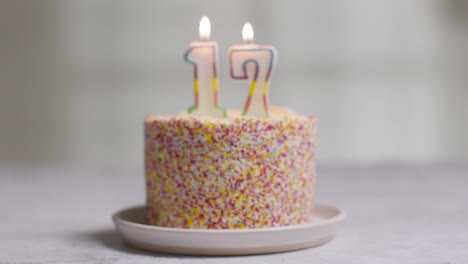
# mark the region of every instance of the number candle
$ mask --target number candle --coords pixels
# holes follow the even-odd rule
[[[269,102],[268,98],[269,92],[269,79],[270,77],[277,59],[277,53],[275,48],[270,45],[257,45],[252,43],[254,34],[250,23],[246,23],[243,28],[242,31],[243,38],[246,44],[242,45],[235,45],[230,48],[229,52],[230,74],[231,78],[241,80],[246,80],[250,81],[250,87],[248,97],[243,110],[243,115],[253,116],[259,118],[269,118]]]
[[[211,30],[211,26],[208,17],[204,16],[200,21],[199,32],[201,41],[197,42],[191,42],[189,48],[184,55],[185,61],[193,65],[194,69],[194,81],[195,105],[189,108],[188,112],[194,115],[201,116],[222,117],[226,117],[226,110],[218,105],[218,82],[217,78],[218,58],[218,44],[213,41],[209,41]]]

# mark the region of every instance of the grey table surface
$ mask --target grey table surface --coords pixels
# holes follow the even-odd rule
[[[161,254],[148,252],[132,248],[124,244],[114,229],[111,219],[111,214],[124,207],[144,203],[143,169],[106,169],[0,166],[0,263],[220,263],[305,263],[468,263],[468,165],[454,165],[434,165],[319,167],[317,194],[318,200],[338,206],[346,210],[349,217],[339,226],[337,238],[325,245],[309,249],[285,253],[240,257],[198,257]]]

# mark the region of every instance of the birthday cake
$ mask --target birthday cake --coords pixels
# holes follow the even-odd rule
[[[316,121],[313,115],[303,116],[285,108],[271,107],[269,119],[259,119],[241,115],[240,111],[228,111],[226,118],[197,117],[184,112],[168,116],[148,116],[145,120],[145,158],[147,201],[146,209],[148,222],[153,225],[167,227],[209,229],[232,229],[274,227],[310,223],[313,210],[315,178],[315,153]]]

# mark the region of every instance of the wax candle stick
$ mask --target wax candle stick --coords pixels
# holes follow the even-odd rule
[[[269,118],[269,80],[275,64],[277,60],[277,53],[275,48],[270,45],[261,45],[253,44],[253,30],[250,23],[246,23],[243,28],[242,32],[243,38],[246,44],[232,46],[229,51],[230,75],[232,79],[245,80],[251,81],[247,100],[243,110],[243,115],[247,115],[259,118]]]
[[[208,18],[206,16],[201,18],[199,30],[201,42],[191,42],[189,49],[184,53],[184,60],[194,66],[194,81],[195,103],[188,111],[190,113],[197,116],[226,117],[226,110],[218,105],[218,81],[217,77],[218,61],[218,44],[213,41],[209,41],[211,30],[211,26]]]

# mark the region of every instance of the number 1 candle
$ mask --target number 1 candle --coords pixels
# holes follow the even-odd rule
[[[269,118],[269,80],[277,59],[277,53],[275,48],[270,45],[257,45],[252,43],[254,34],[250,23],[246,23],[243,28],[242,33],[245,44],[241,45],[235,45],[230,48],[229,52],[230,74],[231,78],[241,80],[246,80],[250,81],[250,85],[248,97],[243,110],[243,115],[253,116],[259,118]]]
[[[226,115],[226,110],[218,105],[218,82],[217,78],[218,58],[218,44],[213,41],[208,41],[211,33],[211,27],[209,19],[205,16],[200,21],[199,31],[201,41],[197,42],[191,42],[189,48],[184,55],[185,61],[193,65],[194,69],[194,81],[195,105],[189,108],[188,112],[196,116],[225,117]]]

